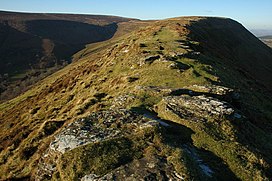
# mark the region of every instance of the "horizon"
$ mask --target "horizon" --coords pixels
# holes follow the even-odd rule
[[[272,17],[272,12],[269,7],[272,7],[272,1],[266,0],[261,2],[254,0],[250,0],[246,2],[239,0],[231,0],[227,2],[220,2],[213,0],[208,0],[204,2],[197,0],[193,2],[186,0],[171,0],[167,2],[160,0],[151,0],[147,2],[143,0],[128,2],[121,0],[114,1],[104,0],[94,0],[90,2],[83,1],[77,2],[70,0],[62,0],[56,1],[50,0],[46,1],[36,0],[30,0],[26,2],[23,2],[19,0],[8,0],[10,1],[0,2],[1,11],[6,11],[28,13],[59,13],[76,14],[99,15],[106,15],[140,19],[143,20],[157,20],[183,16],[199,16],[222,17],[230,18],[235,20],[244,25],[248,30],[272,30],[272,23],[269,18]]]
[[[166,2],[161,0],[133,1],[117,0],[113,1],[105,0],[46,0],[0,0],[0,181],[17,180],[79,181],[102,180],[239,180],[271,180],[272,173],[272,21],[270,21],[272,0],[261,2],[254,1],[230,0],[222,2],[214,0],[170,0]]]
[[[20,13],[31,14],[31,13],[36,14],[63,14],[80,15],[89,15],[106,16],[114,16],[118,17],[127,18],[143,20],[163,20],[161,19],[142,19],[130,17],[126,17],[122,16],[107,14],[94,14],[82,13],[64,12],[36,12],[22,11],[18,11],[4,10],[0,9],[0,12],[16,13]],[[253,28],[250,29],[245,26],[249,31],[257,37],[260,37],[272,35],[272,27],[271,29],[267,29]],[[211,16],[205,16],[208,17],[214,17],[223,18],[227,18],[229,17]],[[191,17],[189,16],[175,16],[178,17]],[[176,18],[174,17],[169,17],[167,18],[163,18],[165,19]],[[240,23],[239,20],[238,22]],[[203,17],[205,17],[204,15]],[[234,18],[233,20],[235,20]]]

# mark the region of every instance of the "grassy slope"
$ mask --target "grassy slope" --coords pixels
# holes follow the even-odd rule
[[[270,150],[271,141],[271,103],[269,98],[265,97],[264,93],[260,92],[259,87],[250,77],[246,78],[242,76],[226,62],[222,63],[219,58],[203,54],[200,58],[179,57],[174,63],[186,65],[186,69],[182,71],[169,68],[171,62],[162,60],[176,53],[187,53],[195,50],[191,48],[185,49],[178,44],[180,40],[188,42],[192,45],[198,45],[202,43],[189,38],[191,32],[187,25],[200,19],[196,17],[188,18],[173,19],[156,22],[149,26],[133,33],[105,42],[90,46],[76,54],[74,58],[79,60],[41,81],[32,89],[12,100],[0,105],[1,113],[1,126],[0,130],[1,146],[1,174],[4,178],[16,176],[28,176],[35,167],[39,158],[50,142],[52,135],[46,135],[43,131],[43,126],[47,120],[65,121],[64,125],[80,117],[86,116],[92,111],[109,108],[113,103],[113,99],[120,95],[131,95],[137,98],[123,105],[128,108],[143,106],[149,108],[160,102],[162,95],[139,90],[136,86],[158,86],[174,88],[178,88],[195,84],[202,85],[218,84],[227,86],[234,85],[233,87],[240,90],[242,97],[242,110],[251,120],[245,124],[238,125],[237,129],[246,134],[245,138],[237,142],[238,149],[245,150],[240,152],[231,152],[234,143],[221,147],[219,143],[214,141],[212,137],[189,125],[187,126],[197,132],[193,136],[193,143],[200,148],[210,151],[225,161],[236,176],[243,179],[249,179],[252,173],[256,174],[256,178],[264,177],[262,169],[267,169],[267,163],[271,164],[271,155],[262,156]],[[246,157],[253,155],[254,159],[264,159],[264,165],[259,165],[255,167],[246,167],[235,158],[246,153]],[[254,143],[257,148],[263,149],[259,156],[241,143],[249,144],[251,148]],[[148,56],[163,56],[151,63],[142,64]],[[109,95],[93,103],[93,99],[97,100],[96,93],[105,93]],[[247,137],[256,139],[256,142],[245,142]],[[246,175],[245,168],[251,173]],[[36,150],[29,154],[28,150]],[[252,81],[250,85],[245,82]],[[256,130],[251,133],[251,129]]]
[[[0,40],[1,44],[0,57],[0,101],[7,100],[15,97],[21,93],[29,89],[31,85],[62,68],[66,65],[71,62],[72,55],[78,51],[84,48],[86,44],[99,42],[107,40],[114,36],[117,37],[138,28],[145,23],[138,20],[112,16],[87,15],[67,14],[45,14],[8,12],[0,11]]]
[[[33,68],[38,63],[37,56],[48,56],[48,54],[53,54],[58,60],[54,61],[60,61],[60,59],[68,59],[70,55],[83,48],[86,43],[90,43],[108,39],[115,33],[114,27],[107,29],[103,29],[111,24],[131,21],[133,19],[110,16],[65,14],[50,14],[28,13],[21,13],[0,11],[0,18],[1,32],[0,36],[2,49],[2,54],[5,54],[1,61],[1,67],[6,69],[0,74],[9,73],[11,74],[15,72],[14,67],[8,67],[5,63],[7,57],[11,60],[7,61],[12,65],[14,60],[16,62],[15,67],[23,69],[30,68],[28,64],[24,66],[23,62],[31,63]],[[19,53],[21,50],[20,59],[13,53],[11,49],[16,49]],[[48,41],[53,45],[53,49],[48,45]],[[30,48],[34,52],[29,51]],[[20,69],[16,71],[20,72]]]

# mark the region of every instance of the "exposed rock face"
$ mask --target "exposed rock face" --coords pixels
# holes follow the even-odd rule
[[[169,95],[173,96],[186,95],[194,96],[205,95],[211,97],[216,97],[227,101],[238,100],[240,96],[239,93],[235,92],[233,89],[221,86],[209,85],[193,85],[188,87],[178,88],[161,87],[155,86],[137,86],[136,89],[146,91],[151,91],[155,93],[159,93],[164,95],[165,96],[169,96]]]
[[[109,173],[103,176],[98,176],[94,174],[90,174],[85,176],[80,180],[83,181],[93,181],[114,180],[182,180],[184,179],[180,174],[175,171],[172,165],[168,164],[166,160],[163,160],[158,157],[151,157],[149,158],[145,157],[138,160],[136,160],[128,164],[124,165]]]
[[[195,160],[197,164],[200,168],[203,173],[209,177],[213,177],[212,176],[214,172],[207,164],[203,162],[203,161],[199,156],[196,151],[192,146],[188,145],[185,145],[183,146],[186,153],[187,152],[190,156],[191,158]]]
[[[142,89],[164,94],[162,101],[154,108],[158,113],[167,111],[176,114],[179,118],[184,119],[190,122],[206,121],[210,119],[231,118],[230,119],[236,118],[240,119],[242,117],[239,113],[235,112],[234,107],[230,103],[239,99],[239,94],[232,89],[221,86],[215,86],[213,85],[207,86],[191,85],[193,86],[183,88],[175,89],[155,87],[142,87]]]
[[[127,95],[121,95],[119,96],[114,98],[114,99],[112,103],[111,108],[116,108],[114,109],[118,108],[122,108],[130,102],[133,102],[131,101],[135,100],[135,96]]]
[[[170,110],[174,112],[182,118],[187,119],[190,121],[204,121],[204,120],[209,118],[210,117],[214,117],[227,116],[231,115],[234,111],[228,103],[219,100],[215,98],[203,96],[194,96],[192,97],[187,95],[184,95],[180,96],[172,96],[166,97],[162,100],[166,105],[166,110]]]
[[[55,140],[51,143],[49,148],[46,153],[43,157],[40,163],[38,173],[36,179],[38,180],[42,180],[46,178],[51,178],[53,173],[57,171],[56,164],[56,160],[60,157],[65,153],[80,147],[84,147],[85,145],[98,143],[102,143],[108,140],[109,141],[123,137],[127,137],[134,134],[158,127],[159,123],[153,120],[149,119],[137,114],[127,110],[109,110],[105,111],[93,113],[89,116],[78,120],[69,125],[62,132],[55,136]],[[82,180],[92,180],[93,176],[87,176]],[[104,176],[103,178],[108,178],[108,176]],[[144,163],[147,164],[147,161]]]
[[[114,138],[122,135],[127,132],[126,127],[130,126],[134,126],[136,130],[139,126],[144,124],[147,120],[143,118],[139,117],[132,113],[128,111],[124,110],[117,111],[107,111],[96,113],[92,113],[89,117],[80,119],[80,120],[74,122],[67,127],[64,131],[57,135],[55,141],[51,142],[50,149],[63,153],[69,150],[71,150],[79,146],[87,144],[101,141]]]
[[[234,92],[234,90],[233,89],[221,86],[211,85],[204,85],[206,86],[202,85],[203,86],[199,85],[193,85],[186,88],[193,90],[191,91],[206,93],[214,94],[215,95],[226,96],[230,94],[233,94]]]

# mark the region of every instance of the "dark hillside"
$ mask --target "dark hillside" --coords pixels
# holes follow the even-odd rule
[[[43,51],[41,44],[42,46],[42,40],[38,36],[34,36],[28,33],[22,32],[9,26],[4,24],[0,24],[0,34],[1,42],[0,47],[1,45],[0,54],[0,60],[1,75],[3,75],[7,73],[11,74],[16,72],[17,71],[22,70],[29,69],[29,65],[34,65],[38,62],[36,55],[40,55]]]
[[[247,113],[250,120],[254,125],[263,129],[269,132],[272,130],[272,124],[270,118],[272,110],[271,100],[272,80],[272,49],[261,41],[240,24],[234,20],[223,18],[205,18],[197,21],[193,21],[188,27],[190,33],[187,35],[192,42],[199,42],[195,44],[190,45],[194,51],[201,52],[201,56],[194,56],[200,61],[205,64],[209,65],[215,69],[215,75],[220,78],[220,84],[238,90],[244,99],[237,105],[240,109]]]
[[[118,29],[118,23],[124,22],[128,22],[132,19],[110,16],[81,15],[65,14],[47,14],[25,13],[17,13],[0,11],[0,97],[0,101],[7,100],[23,92],[36,82],[50,74],[60,69],[71,62],[73,54],[82,49],[88,44],[108,40],[114,36]]]
[[[219,59],[221,64],[225,66],[227,65],[232,68],[242,72],[240,73],[246,75],[244,76],[249,76],[254,79],[261,84],[265,86],[268,90],[272,91],[272,49],[266,45],[246,29],[240,24],[230,19],[218,18],[206,18],[191,24],[189,28],[191,32],[189,35],[190,39],[200,42],[199,51],[200,51],[208,56],[211,56]]]
[[[26,22],[27,33],[19,31],[9,26],[1,24],[1,32],[0,36],[2,40],[0,54],[0,67],[2,75],[7,73],[12,75],[33,68],[45,68],[54,66],[56,64],[60,64],[61,59],[70,62],[72,54],[84,48],[86,44],[107,40],[112,37],[117,30],[117,24],[113,23],[105,26],[92,25],[84,23],[70,21],[48,20],[35,20],[33,21]],[[52,56],[52,59],[46,59],[47,61],[42,64],[42,60],[46,58],[46,56]],[[46,40],[48,40],[53,44],[50,46],[45,46]]]
[[[127,22],[131,20],[136,20],[134,19],[115,16],[97,15],[72,14],[64,14],[44,13],[28,13],[14,12],[0,11],[1,16],[0,17],[0,21],[12,22],[10,24],[10,25],[16,27],[16,29],[24,30],[24,21],[39,20],[65,20],[85,23],[99,25],[104,25],[109,24],[114,22],[116,23],[123,22]]]
[[[117,23],[112,23],[108,25],[104,26],[95,25],[84,23],[72,21],[58,20],[34,20],[26,23],[27,31],[31,34],[36,35],[40,37],[51,39],[55,42],[59,42],[70,45],[84,45],[88,43],[103,41],[111,38],[117,30]]]

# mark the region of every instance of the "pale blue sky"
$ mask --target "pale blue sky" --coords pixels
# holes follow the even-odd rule
[[[92,14],[96,14],[113,15],[136,18],[143,19],[160,19],[172,17],[194,15],[216,16],[227,17],[234,19],[240,22],[249,29],[272,29],[272,0],[136,0],[132,1],[126,0],[0,0],[0,10],[31,12],[54,13],[69,13]]]

